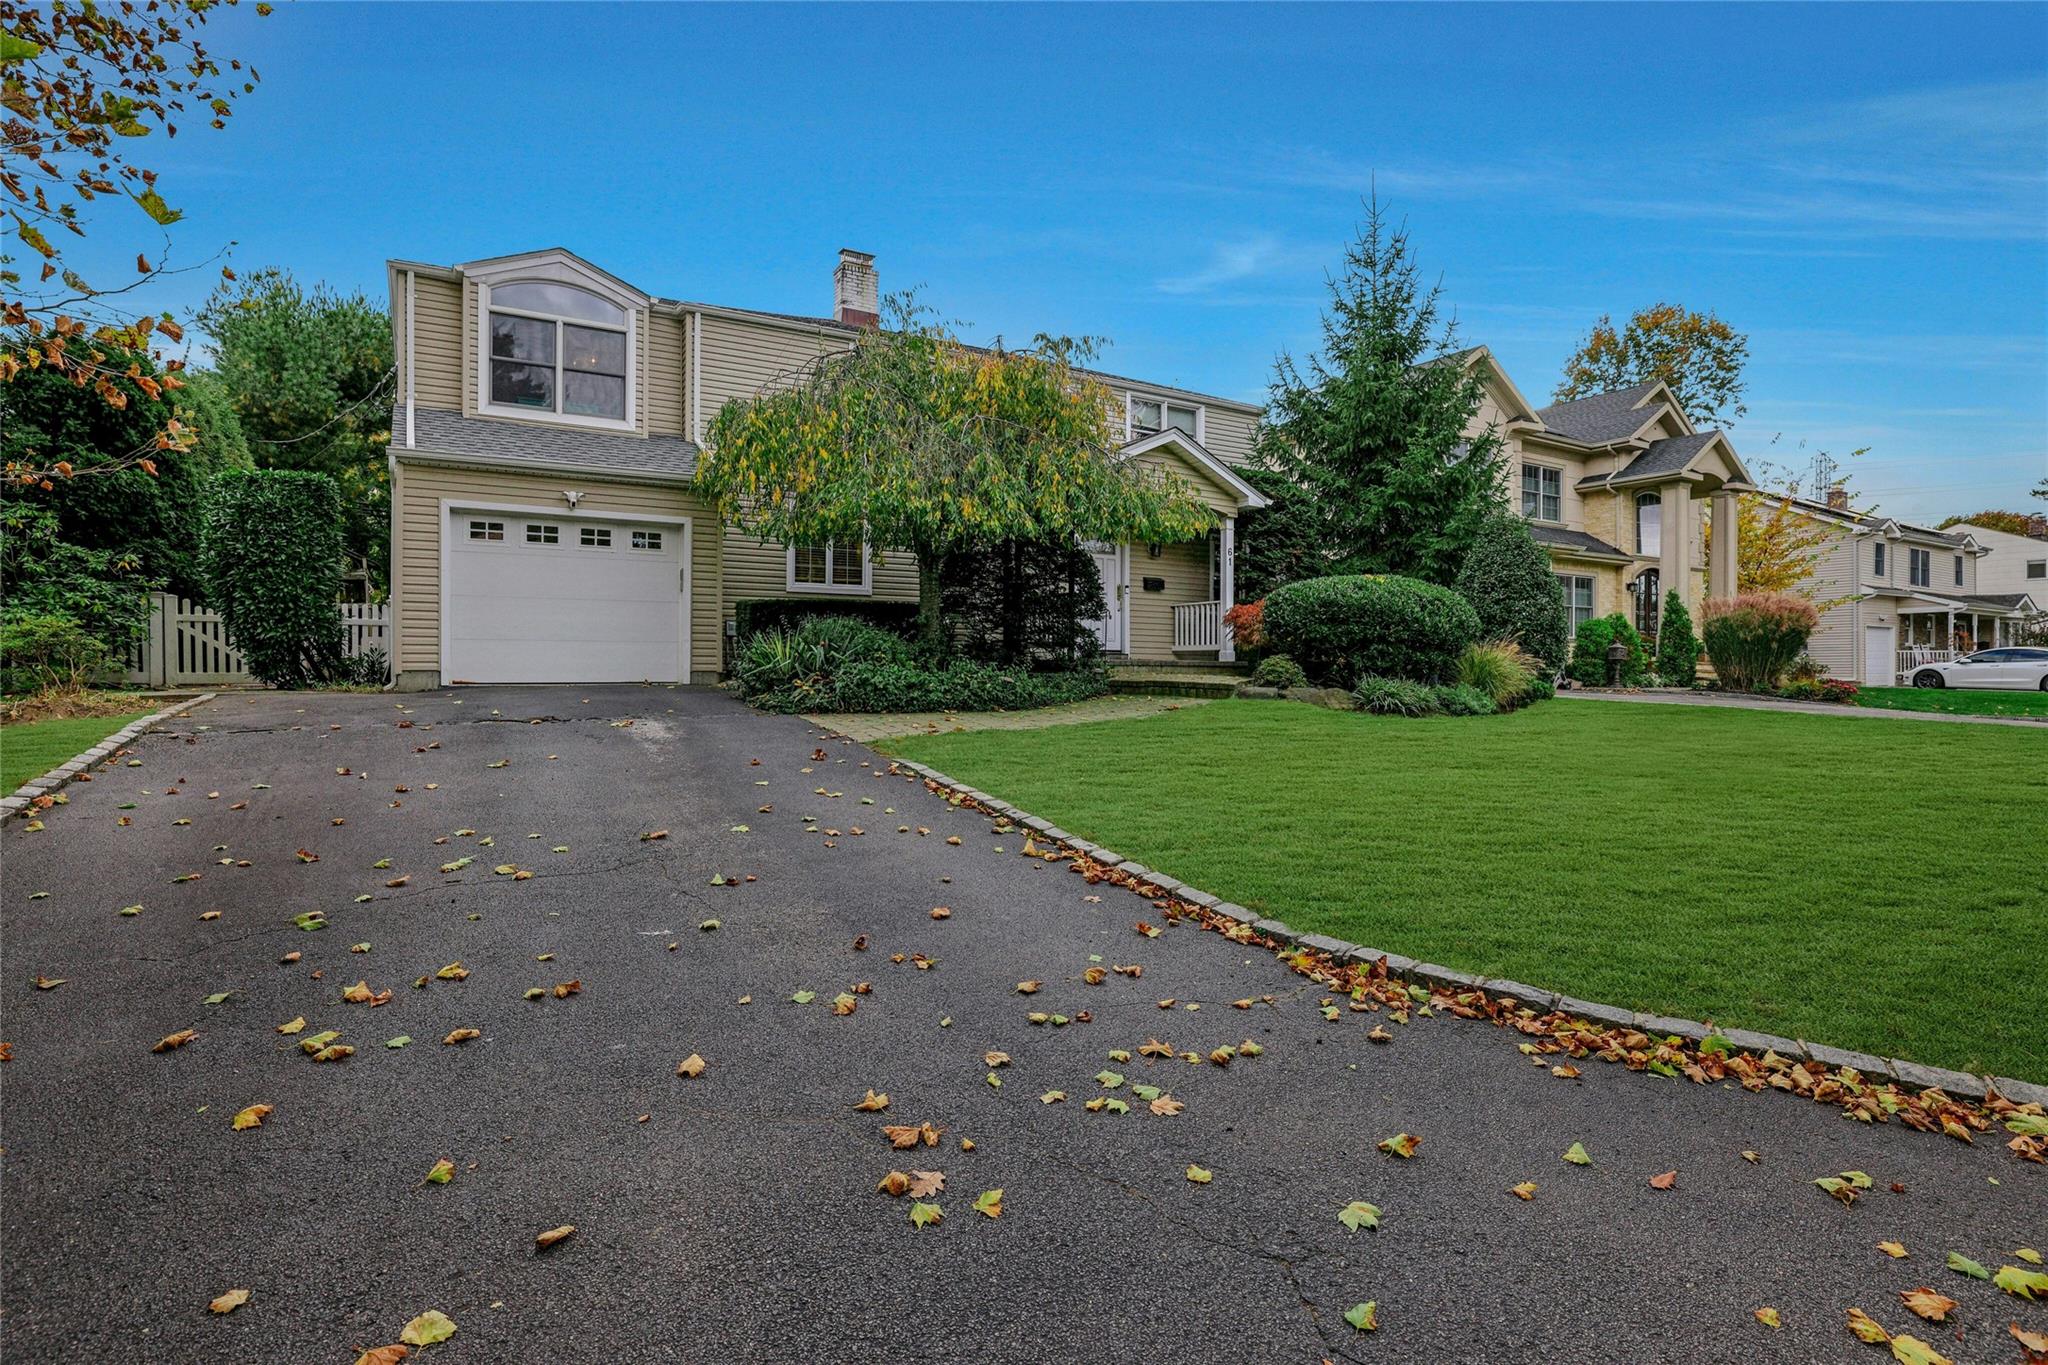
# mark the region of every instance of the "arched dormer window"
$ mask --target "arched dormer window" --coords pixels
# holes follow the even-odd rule
[[[1636,522],[1636,553],[1648,556],[1661,556],[1661,498],[1659,494],[1652,492],[1639,494],[1635,500]]]
[[[553,416],[574,421],[624,425],[630,422],[631,315],[626,308],[589,290],[556,281],[517,280],[487,285],[485,409]]]

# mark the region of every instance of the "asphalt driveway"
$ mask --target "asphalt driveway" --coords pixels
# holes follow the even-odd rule
[[[0,1039],[6,1039],[0,1354],[14,1361],[348,1361],[434,1308],[459,1326],[429,1361],[1853,1361],[1885,1358],[1845,1330],[1851,1305],[1964,1361],[2017,1360],[2007,1323],[2048,1333],[2048,1309],[1943,1268],[1950,1250],[1995,1268],[2048,1243],[2048,1168],[2013,1160],[1998,1133],[1967,1146],[1782,1096],[1654,1079],[1590,1062],[1581,1080],[1556,1080],[1490,1025],[1420,1017],[1383,1047],[1366,1040],[1379,1015],[1322,1016],[1313,987],[1266,955],[1185,924],[1144,938],[1145,901],[1020,854],[1020,841],[797,719],[755,716],[715,692],[614,688],[470,688],[451,695],[226,696],[145,740],[30,831],[14,820],[0,834]],[[877,1184],[890,1170],[941,1172],[943,1222],[922,1228]],[[1252,1039],[1264,1050],[1220,1065],[1139,1055],[1152,1037],[1197,1055]],[[1942,1325],[1912,1318],[1897,1294],[1927,1284],[1960,1302]],[[1847,1208],[1811,1182],[1847,1169],[1869,1172],[1875,1188]],[[881,1123],[942,1127],[938,1146],[892,1151]],[[354,1055],[320,1065],[297,1044],[330,1029]],[[1347,1230],[1337,1212],[1355,1199],[1384,1210],[1379,1229]],[[1402,1131],[1424,1139],[1412,1161],[1374,1149]],[[1134,1086],[1154,1086],[1186,1107],[1156,1115]],[[1342,1314],[1375,1301],[1379,1330],[1361,1334]],[[230,1120],[251,1104],[272,1106],[261,1126],[237,1132]],[[225,1316],[207,1304],[235,1287],[254,1296]],[[869,1088],[891,1097],[885,1114],[852,1109]],[[568,1223],[576,1233],[537,1253],[535,1234]],[[977,1214],[975,1196],[998,1188],[1001,1217]],[[344,1002],[358,979],[388,1004]]]

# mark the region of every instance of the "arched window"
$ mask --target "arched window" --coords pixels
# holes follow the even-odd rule
[[[492,406],[622,422],[627,418],[629,316],[624,308],[594,293],[560,282],[527,281],[490,285],[488,305],[488,402]]]
[[[1661,496],[1656,493],[1642,493],[1635,498],[1636,518],[1636,550],[1638,554],[1653,556],[1661,555]]]

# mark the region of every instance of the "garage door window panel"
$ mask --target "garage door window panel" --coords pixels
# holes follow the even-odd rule
[[[471,520],[469,524],[469,539],[476,541],[503,541],[505,537],[504,523],[499,521]]]
[[[580,527],[579,540],[581,547],[607,549],[612,546],[612,531],[606,527]]]

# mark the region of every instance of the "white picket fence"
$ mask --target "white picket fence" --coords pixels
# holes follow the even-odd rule
[[[150,593],[148,637],[131,648],[125,680],[132,685],[155,687],[215,686],[256,683],[241,655],[229,642],[225,624],[220,615],[172,593]],[[352,658],[376,648],[390,654],[390,610],[388,605],[339,604],[337,608],[344,628],[346,653]]]

